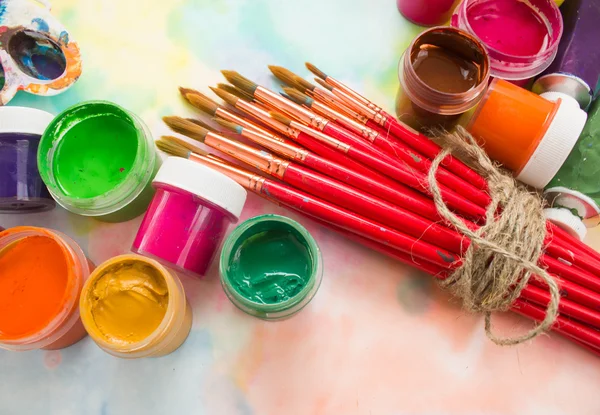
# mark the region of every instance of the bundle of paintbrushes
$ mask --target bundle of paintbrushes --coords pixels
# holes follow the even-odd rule
[[[157,143],[161,150],[205,164],[225,174],[256,194],[316,220],[364,244],[444,280],[464,265],[481,243],[475,244],[470,234],[485,226],[492,197],[485,177],[449,154],[432,173],[430,168],[441,151],[440,147],[424,135],[412,130],[354,91],[311,65],[306,66],[317,76],[315,85],[281,67],[269,67],[274,75],[286,84],[281,95],[256,84],[232,71],[222,71],[231,85],[221,84],[212,90],[232,108],[222,106],[198,91],[179,88],[186,100],[222,126],[221,132],[196,119],[165,117],[165,121],[172,130],[187,137],[164,137]],[[511,282],[510,288],[519,289],[509,308],[540,323],[538,327],[554,329],[600,355],[600,255],[555,226],[542,222],[547,230],[537,263],[522,270],[527,276]],[[220,151],[242,163],[237,165],[206,152],[200,143]],[[458,224],[440,212],[439,203],[451,210]],[[248,145],[231,136],[236,134],[257,145]],[[499,341],[502,345],[520,342],[521,338],[512,341]],[[248,168],[259,170],[267,176],[256,174]],[[433,193],[429,178],[437,183]]]

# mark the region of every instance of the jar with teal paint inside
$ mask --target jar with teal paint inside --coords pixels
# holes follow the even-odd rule
[[[241,310],[251,315],[267,320],[276,320],[289,317],[298,312],[310,302],[316,293],[321,283],[323,272],[322,256],[316,241],[303,226],[289,218],[277,215],[263,215],[248,220],[237,227],[226,240],[220,258],[221,283],[229,299]]]
[[[119,222],[131,219],[143,213],[147,207],[154,193],[151,182],[160,164],[160,158],[157,154],[151,134],[142,120],[132,113],[113,103],[102,101],[91,101],[81,103],[65,110],[52,121],[43,134],[38,150],[38,164],[41,176],[53,198],[62,206],[71,212],[109,222]]]

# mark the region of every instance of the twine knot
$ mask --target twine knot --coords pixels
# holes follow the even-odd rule
[[[442,150],[432,163],[428,176],[428,183],[438,212],[459,231],[470,239],[471,243],[463,258],[462,265],[453,271],[441,284],[460,300],[466,311],[485,314],[485,330],[488,337],[498,345],[513,345],[525,342],[550,329],[558,314],[558,306],[560,298],[559,289],[556,282],[544,269],[537,265],[544,248],[543,244],[546,232],[546,222],[543,212],[543,203],[541,199],[491,161],[484,151],[464,128],[458,127],[455,133],[446,133],[438,137]],[[487,180],[491,202],[486,211],[486,221],[478,230],[472,231],[447,207],[442,198],[435,175],[443,159],[450,154],[456,156],[474,169]],[[551,298],[546,310],[546,318],[524,335],[508,338],[497,337],[492,331],[491,312],[508,310],[531,278],[538,278],[548,286]]]

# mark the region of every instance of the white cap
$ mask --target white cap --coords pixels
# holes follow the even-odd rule
[[[569,209],[575,209],[578,213],[579,216],[585,219],[600,215],[600,209],[594,200],[582,193],[581,192],[563,187],[553,187],[545,190],[543,194],[544,198],[547,200],[551,207],[563,207]]]
[[[9,106],[0,106],[0,133],[17,133],[42,135],[47,127],[54,118],[54,116],[48,112],[32,108]]]
[[[245,189],[236,182],[225,175],[203,165],[187,159],[178,157],[168,157],[161,166],[154,179],[153,184],[160,183],[179,188],[193,194],[214,204],[222,208],[233,215],[238,220],[246,200],[247,193]]]
[[[587,231],[586,227],[582,220],[577,216],[573,214],[570,210],[562,208],[545,208],[544,212],[546,219],[564,230],[572,236],[581,241],[585,238]]]
[[[560,104],[555,115],[548,128],[528,162],[518,174],[517,179],[533,187],[540,189],[546,186],[555,175],[565,161],[578,139],[585,125],[587,118],[587,113],[581,109],[576,100],[565,94],[558,92],[547,92],[540,95],[548,100],[561,100]]]

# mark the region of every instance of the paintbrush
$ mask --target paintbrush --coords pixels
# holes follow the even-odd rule
[[[355,91],[344,84],[326,74],[310,63],[306,63],[306,67],[312,72],[328,84],[333,87],[332,92],[334,95],[338,96],[353,109],[366,116],[376,124],[381,126],[414,150],[433,160],[441,151],[440,147],[424,135],[419,133],[406,125],[398,121],[379,107]],[[444,159],[443,163],[448,169],[476,187],[486,191],[487,183],[481,176],[457,159],[448,156]]]
[[[338,227],[337,223],[345,223],[343,220],[336,222],[350,215],[352,221],[358,218],[341,209],[337,208],[296,190],[253,174],[243,169],[231,165],[218,157],[208,154],[193,144],[175,137],[168,137],[166,141],[163,137],[157,144],[160,149],[207,165],[227,175],[248,189],[271,200],[310,216],[316,217],[320,220],[324,220],[323,213],[330,213],[336,221],[333,225]],[[580,307],[567,300],[562,300],[561,312],[565,314],[572,313],[590,324],[597,323],[598,316],[589,310]],[[446,261],[441,262],[429,251],[430,247],[422,243],[415,248],[423,248],[423,256],[427,257],[422,259],[430,262],[431,266],[423,267],[430,270],[434,267],[439,267],[438,276],[446,275],[445,271],[448,267]],[[416,255],[414,251],[410,253],[404,252],[403,260],[408,260],[414,264]],[[534,289],[533,293],[543,302],[547,295]],[[388,247],[383,247],[384,251],[390,255],[394,252]],[[528,286],[524,291],[526,296],[531,291]],[[202,154],[194,154],[190,150],[199,150]],[[398,240],[404,240],[405,235]],[[348,230],[347,226],[341,229]],[[435,254],[440,255],[439,250]],[[581,340],[587,340],[586,336]],[[362,228],[374,230],[373,228]],[[380,227],[380,232],[384,229]]]
[[[402,162],[421,173],[428,174],[431,164],[430,160],[419,155],[412,151],[407,147],[395,141],[389,140],[383,137],[376,131],[356,122],[321,103],[315,101],[311,98],[292,88],[284,88],[285,93],[293,100],[300,105],[303,105],[328,118],[339,123],[350,130],[360,135],[374,145],[378,147],[391,156],[398,159]],[[472,201],[480,206],[485,207],[492,201],[488,194],[466,182],[448,171],[441,166],[436,173],[436,177],[439,182],[454,190],[460,195]]]
[[[286,185],[253,173],[238,166],[233,165],[212,155],[195,154],[197,146],[190,142],[176,137],[167,137],[173,143],[185,147],[190,151],[187,158],[204,164],[230,177],[248,190],[258,194],[262,194],[284,205],[299,209],[322,220],[358,234],[362,236],[396,248],[414,257],[436,264],[446,269],[460,264],[461,259],[445,250],[413,237],[409,236],[389,227],[361,216]],[[167,140],[162,137],[161,142]]]
[[[318,140],[322,143],[358,162],[362,163],[391,178],[416,190],[431,195],[427,183],[427,179],[422,173],[412,170],[398,168],[396,163],[393,164],[374,156],[368,152],[364,152],[327,135],[321,134],[315,134],[316,131],[306,126],[275,112],[270,112],[271,116],[281,123],[299,131],[303,132]],[[455,210],[467,218],[474,218],[478,220],[484,219],[486,214],[483,208],[460,196],[440,183],[439,188],[444,200],[450,208]]]
[[[322,199],[368,218],[382,223],[390,227],[441,247],[454,253],[462,254],[462,237],[456,232],[444,227],[402,208],[300,165],[277,157],[264,150],[255,148],[222,136],[179,117],[163,117],[166,124],[174,131],[187,136],[222,152],[280,180],[298,189],[302,190]]]

